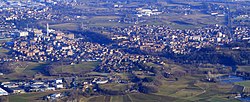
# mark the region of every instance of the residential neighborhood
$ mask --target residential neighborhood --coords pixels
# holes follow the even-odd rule
[[[250,47],[250,2],[246,0],[151,0],[0,0],[0,102],[83,102],[139,102],[143,101],[154,102],[201,102],[205,101],[212,102],[230,102],[249,101],[250,77],[250,55],[249,51]]]

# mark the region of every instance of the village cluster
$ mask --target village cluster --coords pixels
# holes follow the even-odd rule
[[[236,27],[232,33],[228,32],[227,28],[223,26],[219,25],[210,26],[210,27],[192,30],[190,29],[183,30],[177,29],[172,29],[166,26],[149,25],[146,25],[142,26],[133,26],[126,28],[114,28],[114,33],[112,39],[118,41],[118,45],[119,45],[125,48],[137,48],[143,51],[150,52],[160,52],[169,51],[178,54],[189,54],[202,48],[210,46],[219,46],[230,43],[236,41],[248,41],[250,36],[249,37],[250,29],[247,27]]]

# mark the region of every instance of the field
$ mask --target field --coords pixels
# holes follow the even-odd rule
[[[6,56],[9,51],[10,50],[0,47],[0,56]]]
[[[50,93],[34,93],[36,94],[32,93],[28,93],[28,94],[17,95],[13,95],[9,96],[9,101],[12,102],[27,102],[33,100],[31,101],[36,100],[46,95],[52,94]]]
[[[47,67],[48,64],[44,63],[32,62],[14,62],[10,64],[10,67],[12,67],[15,69],[13,73],[7,74],[3,76],[1,76],[0,81],[6,81],[22,79],[37,78],[52,78],[52,76],[47,76],[48,74],[45,70],[44,68]],[[55,72],[59,74],[62,73],[78,74],[91,71],[100,63],[98,62],[83,62],[80,64],[70,65],[58,66],[55,68]]]
[[[44,92],[32,93],[28,93],[17,95],[12,95],[8,96],[9,98],[9,102],[32,102],[30,101],[37,102],[45,102],[47,101],[42,101],[42,99],[44,96],[58,92],[58,93],[61,92],[66,91],[64,90],[60,91],[56,91],[50,92]]]
[[[247,88],[250,88],[250,81],[241,81],[243,82],[239,82],[235,83],[235,84],[243,86]]]
[[[204,102],[239,102],[235,99],[226,98],[232,94],[229,94],[232,88],[232,85],[223,84],[217,83],[210,83],[199,81],[205,75],[186,75],[186,76],[179,78],[178,81],[175,81],[167,79],[161,79],[162,85],[158,87],[158,92],[149,94],[137,93],[131,93],[124,95],[116,95],[112,96],[110,95],[102,96],[104,95],[86,97],[82,96],[81,102],[141,102],[142,99],[146,102],[191,102],[195,101],[200,102],[200,101]],[[84,62],[84,63],[73,65],[63,66],[58,66],[58,71],[76,73],[78,72],[91,70],[91,69],[100,62]],[[9,96],[10,102],[16,102],[39,101],[36,99],[40,99],[44,96],[50,94],[46,92],[44,93],[34,93],[34,95],[29,94],[13,95]],[[99,87],[103,88],[116,91],[124,90],[129,86],[125,84],[109,83],[111,84],[104,84]],[[31,73],[35,73],[31,71],[34,68],[38,68],[43,64],[32,63],[28,63],[30,67],[25,67],[27,68],[23,70],[19,70],[16,72]],[[184,67],[169,63],[164,65],[167,68],[171,68],[174,70],[183,70]],[[100,76],[106,76],[110,74],[105,73],[89,72],[88,75],[93,76],[97,75]],[[153,63],[148,63],[149,66],[160,67]],[[127,77],[127,74],[121,74],[120,72],[119,76]],[[250,85],[250,84],[246,82],[244,83],[237,83],[243,85]]]
[[[172,102],[177,101],[181,102],[181,101],[183,102],[184,100],[171,97],[164,96],[151,94],[145,94],[137,93],[134,93],[126,95],[112,96],[101,96],[88,99],[87,102],[141,102],[143,99],[143,102]]]
[[[46,63],[29,62],[15,62],[11,63],[9,67],[14,68],[14,72],[9,74],[7,74],[0,78],[0,81],[7,81],[14,80],[23,79],[23,80],[28,78],[32,78],[36,77],[37,74],[42,75],[39,77],[44,77],[46,76],[42,76],[47,74],[44,69],[44,68],[46,65]]]
[[[79,28],[84,27],[108,27],[123,26],[127,26],[131,24],[126,24],[120,23],[118,22],[120,18],[119,16],[114,16],[110,15],[112,16],[98,16],[88,17],[88,19],[83,19],[79,20],[69,23],[65,23],[51,24],[51,26],[50,27],[54,29],[65,30],[79,30]]]
[[[100,85],[101,90],[102,89],[106,89],[116,91],[123,91],[127,89],[128,85],[124,84],[112,83],[108,84]]]
[[[97,7],[98,6],[91,7],[93,6],[85,5],[75,6],[75,8],[83,11],[85,12],[82,12],[84,16],[81,16],[77,19],[73,21],[65,22],[55,22],[51,24],[51,28],[55,29],[66,30],[80,30],[79,28],[98,27],[124,27],[128,26],[135,25],[135,21],[138,21],[136,25],[146,25],[144,24],[153,25],[166,25],[172,28],[177,29],[191,29],[204,27],[208,25],[213,25],[217,24],[224,25],[226,21],[225,22],[225,17],[223,17],[213,16],[203,11],[203,7],[205,5],[201,2],[189,2],[184,1],[182,2],[178,1],[174,1],[174,3],[161,2],[159,1],[158,3],[163,6],[167,8],[167,10],[166,11],[159,15],[155,15],[148,17],[149,16],[138,17],[133,13],[122,12],[121,13],[119,8],[114,8],[111,10],[105,6],[101,6]],[[201,7],[202,9],[200,10],[194,8],[186,11],[184,10],[179,10],[174,8],[176,8],[185,6],[187,5]],[[130,3],[125,6],[127,7],[140,7],[141,3],[137,2],[130,2]],[[93,12],[101,12],[97,14]],[[91,2],[89,1],[81,1],[84,2]],[[168,12],[169,10],[173,12]],[[89,10],[94,11],[92,12]],[[87,13],[88,15],[84,14]],[[125,13],[125,15],[122,14]]]
[[[151,94],[133,93],[128,94],[126,95],[106,96],[99,96],[87,98],[83,99],[85,100],[84,102],[135,102],[141,102],[141,100],[144,100],[144,102],[194,102],[192,101],[203,102],[239,102],[238,100],[234,99],[230,99],[226,98],[231,95],[227,93],[231,91],[232,86],[230,85],[223,85],[216,83],[208,83],[197,81],[197,80],[201,76],[188,76],[184,78],[182,78],[178,81],[172,81],[162,80],[163,84],[163,85],[159,87],[159,92]],[[109,87],[111,86],[107,86],[105,87]]]
[[[223,95],[219,95],[217,94],[219,93],[210,91],[192,98],[184,98],[181,96],[177,95],[173,97],[174,96],[151,94],[133,93],[125,95],[106,96],[100,96],[86,97],[82,97],[81,101],[79,102],[141,102],[143,99],[143,102],[191,102],[196,101],[201,102],[199,101],[206,102],[239,102],[238,100],[234,100],[228,99],[224,96]],[[29,102],[31,101],[36,102],[47,102],[41,100],[43,96],[45,96],[51,94],[52,92],[45,92],[41,93],[33,93],[17,95],[13,95],[9,96],[9,101],[12,102]]]
[[[205,14],[201,12],[196,12],[193,14],[186,15],[182,14],[170,13],[162,14],[158,16],[153,17],[149,19],[145,22],[142,24],[148,23],[146,24],[161,25],[167,25],[171,27],[171,28],[178,29],[187,29],[200,28],[208,25],[223,24],[225,23],[224,17],[216,17],[206,14]]]
[[[59,23],[61,24],[56,24],[50,25],[50,28],[64,30],[78,30],[79,26],[77,23]]]
[[[237,71],[246,72],[248,72],[249,74],[250,70],[250,66],[238,66],[238,67]]]
[[[29,62],[27,62],[20,64],[21,63],[17,63],[13,66],[17,66],[15,70],[17,72],[15,73],[24,74],[30,76],[32,76],[38,73],[46,73],[42,71],[44,70],[43,69],[46,64],[44,63]]]
[[[79,74],[83,72],[86,72],[91,71],[96,67],[98,66],[100,62],[82,62],[79,64],[69,65],[57,66],[55,69],[56,73],[68,73],[75,74]]]

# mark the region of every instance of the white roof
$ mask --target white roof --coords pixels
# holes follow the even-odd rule
[[[4,95],[8,95],[8,92],[4,90],[1,88],[0,89],[0,96]]]

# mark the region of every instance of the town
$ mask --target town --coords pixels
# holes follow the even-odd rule
[[[208,1],[192,0],[189,2],[182,0],[172,1],[174,0],[150,0],[146,1],[134,0],[123,1],[107,0],[95,0],[91,1],[71,0],[1,0],[0,5],[0,100],[14,102],[18,100],[29,101],[69,101],[108,102],[137,102],[144,100],[163,102],[167,100],[188,102],[195,101],[243,101],[249,97],[249,72],[248,70],[250,62],[249,52],[250,30],[249,26],[250,12],[250,5],[249,1],[234,1],[206,0]]]

